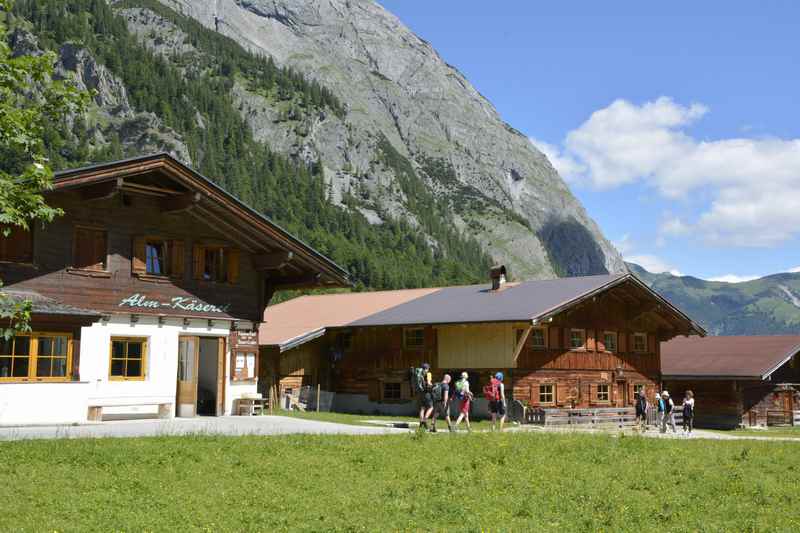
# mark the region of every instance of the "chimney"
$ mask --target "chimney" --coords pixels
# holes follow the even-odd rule
[[[492,290],[496,291],[502,288],[502,287],[506,282],[506,277],[507,273],[505,265],[499,265],[491,268],[490,271],[490,276],[492,283]]]

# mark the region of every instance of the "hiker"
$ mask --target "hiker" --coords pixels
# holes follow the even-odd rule
[[[636,414],[636,420],[638,428],[642,432],[646,431],[647,423],[647,414],[648,404],[644,388],[639,393],[635,404]]]
[[[667,429],[667,424],[669,423],[672,429],[673,433],[677,433],[674,416],[674,402],[670,397],[669,392],[665,390],[662,395],[664,406],[661,433],[666,433]]]
[[[661,394],[656,390],[655,393],[655,405],[657,410],[656,427],[660,431],[663,424],[665,404]]]
[[[419,419],[420,428],[428,428],[427,420],[431,415],[433,410],[432,381],[432,375],[430,371],[430,365],[424,362],[421,367],[416,369],[413,376],[413,386],[420,404]]]
[[[431,432],[436,432],[436,421],[443,412],[449,431],[453,431],[450,415],[450,390],[451,376],[445,373],[441,382],[433,386],[432,393],[434,404]]]
[[[455,385],[455,396],[460,401],[459,410],[459,414],[454,426],[454,430],[456,430],[461,421],[465,419],[467,430],[471,431],[469,415],[473,395],[470,389],[467,372],[462,372],[460,378]]]
[[[502,431],[506,417],[506,401],[503,382],[504,376],[502,372],[498,372],[490,379],[490,383],[484,387],[484,395],[489,402],[489,410],[492,422],[492,430],[496,430],[496,422],[499,417],[499,430]]]
[[[694,408],[695,402],[693,393],[690,389],[685,392],[685,397],[683,403],[683,430],[684,434],[691,436],[693,428]]]

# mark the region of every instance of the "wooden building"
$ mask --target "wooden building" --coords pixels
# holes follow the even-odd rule
[[[696,398],[695,425],[699,427],[720,428],[734,428],[739,426],[800,425],[800,336],[735,336],[675,339],[662,345],[663,384],[679,402],[686,390],[692,390]]]
[[[48,225],[35,225],[29,233],[13,227],[8,237],[0,237],[0,274],[4,292],[14,299],[33,302],[32,331],[0,343],[0,424],[69,423],[112,416],[150,413],[162,416],[230,413],[236,399],[256,391],[258,359],[256,330],[271,297],[276,289],[347,285],[346,272],[194,171],[165,155],[155,155],[58,173],[45,200],[65,212]]]
[[[414,409],[407,377],[409,368],[429,361],[438,380],[446,372],[456,376],[467,370],[474,391],[478,391],[493,372],[504,371],[509,395],[531,406],[554,408],[633,405],[633,397],[641,388],[651,393],[660,385],[660,343],[679,335],[705,334],[701,328],[631,274],[623,274],[508,283],[496,278],[491,286],[484,285],[431,289],[301,297],[266,309],[265,328],[260,335],[262,385],[272,383],[281,391],[307,383],[335,392],[334,410],[407,414]]]

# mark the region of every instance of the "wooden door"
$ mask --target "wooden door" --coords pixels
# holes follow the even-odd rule
[[[617,407],[623,407],[628,406],[629,399],[628,396],[628,389],[626,381],[616,381],[617,391]]]
[[[180,336],[179,341],[178,368],[177,383],[176,406],[176,416],[183,417],[191,417],[196,416],[197,412],[198,367],[199,357],[199,338],[190,336]]]
[[[781,391],[782,399],[782,409],[789,412],[793,411],[793,391]]]

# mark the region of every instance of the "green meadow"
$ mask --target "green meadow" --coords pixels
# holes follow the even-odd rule
[[[0,531],[382,531],[405,530],[510,531],[800,531],[800,442],[669,440],[582,434],[408,434],[385,436],[180,437],[0,442]]]

